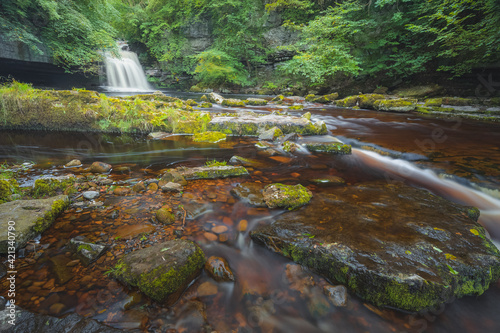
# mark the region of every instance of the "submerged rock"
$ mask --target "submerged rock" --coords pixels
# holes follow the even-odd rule
[[[256,183],[251,183],[243,183],[239,184],[230,191],[231,194],[240,199],[243,203],[248,204],[252,206],[259,207],[267,207],[267,204],[265,203],[262,191],[264,187],[262,184]]]
[[[264,188],[263,193],[264,200],[269,208],[286,208],[291,210],[299,207],[304,205],[308,203],[312,197],[312,193],[306,188],[300,184],[296,185],[286,185],[278,183],[268,185]]]
[[[341,285],[334,286],[330,285],[326,285],[323,290],[324,294],[328,296],[330,300],[335,306],[339,306],[343,307],[347,305],[348,294],[347,289],[345,286]]]
[[[224,258],[213,256],[208,258],[205,264],[205,270],[209,276],[218,282],[230,282],[235,280],[234,275],[228,263]]]
[[[329,279],[343,284],[364,300],[379,306],[388,306],[410,311],[420,311],[466,295],[480,295],[500,277],[500,251],[486,238],[484,229],[476,222],[478,209],[460,206],[422,190],[403,185],[371,184],[365,186],[345,187],[332,190],[330,194],[317,195],[311,204],[296,212],[283,214],[271,225],[260,227],[251,233],[253,239],[265,245],[272,250],[312,269]]]
[[[89,171],[93,173],[106,173],[110,171],[112,167],[111,165],[106,163],[100,162],[94,162],[90,167]]]
[[[186,180],[205,179],[209,179],[224,178],[236,176],[244,176],[248,175],[248,171],[244,167],[240,166],[204,166],[202,167],[189,168],[181,167],[167,171],[162,178],[166,177],[166,174],[174,172],[181,176]]]
[[[176,239],[135,251],[124,256],[115,267],[113,272],[114,276],[124,284],[139,288],[145,294],[156,301],[170,306],[175,303],[185,289],[195,277],[199,275],[205,262],[205,257],[203,252],[200,247],[191,241],[186,240]]]
[[[65,195],[58,196],[45,199],[31,200],[21,200],[0,204],[0,221],[1,225],[0,232],[0,253],[7,253],[8,247],[13,247],[17,250],[25,246],[27,242],[37,234],[41,233],[47,229],[61,212],[69,205],[69,198]],[[15,229],[15,244],[9,244],[9,240],[8,229],[9,225],[13,225]],[[9,224],[9,221],[14,221],[16,224]]]
[[[69,245],[72,252],[75,253],[78,258],[86,267],[91,263],[99,258],[106,250],[106,246],[87,242],[83,241],[74,238],[70,240]]]

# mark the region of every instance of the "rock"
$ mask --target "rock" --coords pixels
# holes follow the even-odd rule
[[[148,183],[147,190],[150,191],[156,192],[158,189],[158,184],[156,183],[150,183],[149,185]]]
[[[137,287],[145,294],[157,302],[164,303],[169,306],[175,303],[185,289],[191,282],[194,278],[198,276],[205,262],[205,257],[200,247],[191,241],[185,240],[177,239],[155,245],[126,254],[114,268],[114,276],[123,283],[130,286]]]
[[[385,100],[378,100],[374,102],[374,106],[376,110],[382,111],[403,112],[409,112],[415,110],[416,106],[416,100],[398,99],[389,99]]]
[[[300,150],[300,147],[294,142],[288,141],[284,141],[281,146],[282,150],[289,153],[293,153]]]
[[[172,209],[168,206],[164,206],[156,212],[156,219],[161,223],[167,225],[173,224],[175,221],[175,217],[173,213],[171,211]]]
[[[307,120],[311,120],[311,113],[309,112],[304,113],[301,117],[307,119]]]
[[[86,266],[98,259],[106,250],[107,246],[87,242],[74,238],[70,240],[69,245],[70,250],[79,258],[82,263]]]
[[[197,300],[191,300],[183,304],[178,304],[175,309],[175,315],[176,321],[175,328],[175,332],[206,332],[213,331],[204,329],[208,326],[207,321],[207,316],[205,306],[205,304]]]
[[[132,189],[133,191],[138,193],[146,191],[146,187],[144,183],[144,182],[141,181],[133,185]]]
[[[228,231],[228,227],[224,225],[219,225],[211,228],[211,231],[215,234],[221,234]]]
[[[89,171],[93,173],[107,173],[111,170],[112,166],[109,164],[108,164],[101,162],[94,162],[90,167]]]
[[[77,167],[82,165],[81,161],[77,159],[74,159],[72,160],[66,164],[65,165],[66,168]]]
[[[235,281],[234,275],[228,263],[224,258],[214,256],[210,256],[207,260],[205,264],[205,270],[209,276],[213,278],[216,282],[230,282]]]
[[[12,201],[12,196],[15,192],[19,190],[19,186],[16,180],[14,179],[0,179],[0,204],[8,201]]]
[[[409,311],[420,311],[466,295],[480,295],[495,281],[500,277],[500,251],[486,238],[484,229],[476,222],[478,209],[464,207],[433,195],[427,191],[403,185],[380,183],[359,186],[336,188],[323,195],[318,194],[309,205],[295,212],[280,215],[273,224],[256,228],[250,235],[254,240],[287,257],[314,270],[332,281],[338,281],[364,300],[379,306],[393,307]]]
[[[330,94],[313,98],[312,99],[311,101],[315,103],[319,103],[326,104],[330,103],[336,99],[338,98],[339,94],[337,93],[333,93],[331,94]]]
[[[162,186],[161,189],[164,192],[180,192],[183,190],[183,186],[178,183],[168,182],[168,183]]]
[[[282,136],[283,136],[283,132],[277,127],[274,127],[261,133],[258,138],[260,139],[258,140],[264,140],[273,141],[277,139]]]
[[[218,290],[217,285],[209,281],[203,283],[198,286],[197,291],[198,296],[202,297],[205,296],[212,296],[216,294],[217,294]]]
[[[155,226],[148,224],[147,224],[125,225],[127,224],[120,226],[116,232],[113,236],[113,238],[122,238],[131,239],[141,235],[149,234],[155,231]]]
[[[247,229],[248,225],[248,221],[246,220],[240,220],[238,224],[237,229],[240,232],[245,232]]]
[[[49,260],[51,265],[51,269],[54,273],[58,284],[63,285],[73,278],[73,274],[70,267],[68,269],[67,265],[71,260],[67,257],[62,254],[50,258]]]
[[[206,95],[202,95],[200,99],[202,102],[208,102],[208,99]]]
[[[204,142],[215,143],[226,140],[226,134],[220,132],[212,131],[206,131],[208,132],[203,132],[194,134],[193,137],[193,141],[198,142]]]
[[[248,113],[243,113],[236,116],[216,116],[208,123],[207,128],[213,131],[220,131],[229,134],[237,135],[258,136],[262,129],[268,129],[274,127],[278,127],[284,134],[293,133],[297,133],[303,135],[322,135],[328,132],[326,125],[322,122],[313,123],[307,119],[299,117],[271,114],[260,115]]]
[[[351,154],[351,145],[346,144],[339,142],[304,142],[303,144],[309,151],[318,152],[322,152],[332,154]]]
[[[164,132],[151,132],[153,133],[149,133],[148,136],[149,139],[158,140],[171,136],[172,134]]]
[[[15,242],[15,249],[17,250],[25,246],[27,242],[37,234],[41,233],[47,229],[61,212],[64,211],[69,204],[69,198],[65,195],[58,196],[45,199],[31,200],[19,200],[0,204],[0,253],[7,253],[10,246],[8,234],[9,221],[14,221],[16,237]]]
[[[255,159],[246,158],[239,156],[235,155],[234,154],[229,161],[230,164],[242,165],[247,167],[251,167],[258,168],[265,167],[265,164]]]
[[[222,104],[222,103],[224,100],[224,98],[220,95],[216,93],[212,92],[210,92],[208,97],[209,101],[213,103]]]
[[[248,183],[242,183],[231,189],[230,193],[234,196],[240,199],[244,203],[256,207],[267,207],[263,196],[262,191],[264,187],[262,184],[256,183],[252,183],[246,182]]]
[[[416,98],[429,96],[428,97],[436,96],[444,91],[444,88],[436,84],[434,85],[426,85],[418,86],[407,88],[401,88],[394,91],[394,94],[398,95],[402,97],[412,97]]]
[[[161,179],[166,178],[166,174],[169,173],[176,172],[186,180],[205,179],[227,178],[228,177],[244,176],[248,175],[248,171],[244,167],[240,166],[204,166],[202,167],[188,168],[182,167],[175,169],[167,171],[167,173],[163,175]]]
[[[116,187],[118,188],[114,189],[113,194],[119,196],[124,196],[131,193],[132,191],[133,190],[128,187]]]
[[[214,234],[209,232],[206,232],[203,234],[206,239],[213,242],[214,241],[218,240],[218,236]]]
[[[92,200],[98,197],[100,193],[97,191],[86,191],[82,193],[83,197],[88,200]]]
[[[282,95],[278,95],[271,99],[272,102],[278,102],[283,101],[285,97]]]
[[[200,104],[200,107],[203,108],[209,108],[213,107],[212,103],[208,102],[204,102]]]
[[[185,178],[175,169],[170,169],[170,170],[166,172],[162,175],[161,180],[168,182],[179,183],[177,184],[183,185],[187,185],[187,182]]]
[[[345,184],[345,180],[343,178],[336,176],[326,176],[319,178],[311,179],[310,182],[321,185],[343,185]]]
[[[56,303],[52,305],[51,305],[49,309],[49,313],[55,315],[60,315],[66,307],[64,304],[60,303]]]
[[[379,87],[377,88],[372,92],[375,94],[388,94],[386,93],[390,90],[389,89],[388,87],[381,86],[383,87]]]
[[[324,287],[323,291],[325,295],[329,297],[330,301],[336,306],[345,307],[347,304],[347,300],[348,294],[347,289],[345,286],[341,285],[336,286],[328,285]]]
[[[300,104],[296,104],[298,105],[293,105],[288,107],[289,110],[303,110],[304,108],[304,106]]]
[[[259,98],[249,98],[246,100],[248,105],[261,106],[266,105],[268,104],[267,100]]]
[[[245,105],[244,101],[243,101],[239,99],[224,99],[221,104],[223,105],[221,106],[239,106],[244,107]]]
[[[380,94],[364,94],[362,95],[358,95],[358,104],[360,108],[369,109],[374,109],[374,107],[375,101],[384,99],[384,95]]]
[[[336,100],[335,103],[335,105],[341,107],[353,107],[357,105],[358,103],[358,96],[350,96],[348,97],[340,100]]]
[[[290,210],[297,208],[306,204],[310,201],[312,197],[312,193],[306,188],[300,184],[296,185],[286,185],[278,183],[268,185],[264,188],[263,193],[264,200],[269,208],[286,208]]]
[[[196,85],[195,85],[191,86],[191,87],[189,91],[192,92],[197,93],[201,93],[202,91],[202,89]]]

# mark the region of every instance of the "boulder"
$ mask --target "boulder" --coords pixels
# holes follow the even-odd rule
[[[180,192],[183,190],[183,186],[182,185],[178,183],[169,182],[161,186],[161,190],[164,192]]]
[[[170,306],[174,304],[188,285],[200,274],[205,262],[205,257],[203,252],[200,247],[191,241],[178,239],[156,244],[150,247],[138,250],[125,255],[113,269],[113,275],[120,281],[126,285],[136,287],[145,294],[157,302]]]
[[[34,200],[19,200],[6,203],[0,204],[0,221],[1,225],[0,232],[0,253],[8,253],[8,248],[12,246],[9,242],[9,226],[14,226],[15,231],[15,250],[19,249],[25,246],[28,241],[38,234],[46,230],[53,222],[56,218],[69,204],[69,198],[65,195],[60,195],[51,198]],[[9,221],[15,222],[15,224],[9,223]]]
[[[66,168],[75,167],[81,166],[82,165],[81,161],[77,159],[74,159],[72,160],[66,164],[65,165]]]
[[[224,133],[219,132],[215,131],[205,131],[207,132],[197,133],[193,135],[193,141],[198,142],[202,142],[215,143],[226,140],[226,134]]]
[[[244,107],[245,105],[244,101],[243,101],[239,99],[224,99],[221,104],[223,105],[221,106],[239,106]]]
[[[310,99],[312,102],[317,103],[327,104],[332,102],[339,97],[338,93],[333,93],[331,94],[320,96]],[[306,100],[307,102],[307,97]]]
[[[208,100],[213,103],[222,104],[222,103],[224,100],[224,98],[220,95],[216,93],[212,92],[210,94],[209,92]]]
[[[416,106],[416,100],[401,99],[386,99],[382,100],[378,100],[374,102],[374,106],[376,110],[381,111],[404,112],[409,112],[415,110]]]
[[[232,177],[240,176],[244,176],[248,175],[248,171],[244,167],[240,166],[206,166],[191,168],[180,167],[172,170],[169,170],[166,174],[173,172],[175,172],[186,180],[205,179],[212,179]],[[162,178],[166,178],[165,173]]]
[[[248,105],[260,106],[267,105],[267,100],[259,98],[249,98],[246,100]]]
[[[372,183],[350,187],[333,188],[328,194],[317,194],[310,204],[296,212],[281,214],[273,224],[259,227],[250,234],[254,240],[283,255],[315,271],[329,279],[347,286],[352,292],[368,302],[381,306],[393,307],[408,311],[417,311],[438,306],[453,299],[468,295],[480,295],[500,277],[500,252],[487,238],[484,230],[476,221],[479,213],[477,209],[456,204],[423,190],[400,184]]]
[[[98,197],[99,196],[99,192],[97,191],[86,191],[82,193],[83,197],[88,200],[92,200]]]
[[[175,170],[177,169],[170,169],[170,170],[164,173],[161,178],[162,181],[177,183],[181,185],[187,185],[187,181],[186,180],[180,173]]]
[[[262,191],[264,187],[261,183],[252,183],[246,182],[248,183],[242,183],[231,189],[230,193],[234,196],[238,198],[244,203],[252,206],[259,207],[267,207],[267,204],[265,203]]]
[[[277,127],[274,127],[261,133],[258,138],[260,139],[258,140],[264,140],[273,141],[282,136],[283,136],[283,132]]]
[[[296,185],[286,185],[278,183],[268,185],[264,188],[263,193],[264,200],[269,208],[285,208],[291,210],[295,209],[306,204],[310,201],[312,197],[312,193],[306,188],[300,184]]]
[[[167,225],[173,224],[175,221],[175,217],[173,213],[172,214],[172,209],[168,206],[164,206],[156,212],[156,219],[161,223]]]
[[[112,167],[110,164],[108,164],[101,162],[94,162],[90,167],[89,171],[93,173],[106,173],[110,171]]]

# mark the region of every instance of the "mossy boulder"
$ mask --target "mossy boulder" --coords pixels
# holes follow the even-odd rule
[[[376,100],[380,100],[384,98],[384,95],[380,94],[361,94],[363,95],[358,95],[358,104],[360,108],[367,109],[374,109],[374,104]]]
[[[269,208],[283,208],[287,209],[292,210],[307,204],[311,200],[312,196],[312,192],[300,184],[296,185],[286,185],[277,183],[268,185],[264,188],[263,193],[264,200]]]
[[[288,107],[289,110],[301,110],[305,107],[303,105],[299,104],[295,105],[293,105]]]
[[[173,305],[178,299],[187,286],[200,274],[205,262],[205,257],[203,252],[199,246],[191,241],[185,240],[178,239],[156,244],[150,247],[135,251],[124,256],[113,269],[113,275],[120,281],[126,285],[139,288],[138,289],[152,299],[167,306]]]
[[[307,206],[292,213],[281,214],[272,224],[259,227],[251,233],[251,238],[272,250],[308,267],[332,281],[347,286],[352,293],[372,304],[410,311],[419,311],[436,307],[457,298],[468,295],[474,296],[481,295],[489,286],[500,278],[500,252],[486,236],[483,228],[476,222],[478,209],[461,206],[423,190],[400,184],[389,184],[381,182],[355,186],[331,188],[328,194],[317,194]]]
[[[192,86],[191,85],[190,92],[198,93],[201,93],[202,91],[202,89],[196,85]]]
[[[175,216],[172,212],[172,209],[168,206],[164,206],[156,212],[156,219],[161,223],[167,225],[173,224],[175,221]]]
[[[7,248],[13,246],[16,250],[25,246],[30,239],[46,230],[54,221],[59,214],[69,205],[69,197],[64,195],[57,196],[45,199],[21,200],[0,204],[0,221],[1,225],[0,232],[0,253],[7,253]],[[8,229],[8,221],[15,221],[15,232],[16,236],[14,245],[9,244]]]
[[[259,140],[264,140],[273,141],[277,139],[282,136],[283,136],[283,133],[277,126],[263,132],[259,135]]]
[[[443,103],[443,98],[430,98],[425,100],[425,107],[433,107],[435,106],[440,107]]]
[[[307,119],[307,120],[311,120],[311,113],[309,112],[304,113],[301,117]]]
[[[274,102],[280,102],[284,100],[285,96],[283,95],[278,95],[274,97],[274,99],[273,97],[271,101]]]
[[[180,172],[176,171],[176,169],[170,169],[164,173],[161,178],[161,180],[167,183],[169,182],[181,184],[179,185],[187,185],[187,183],[186,179],[182,176]]]
[[[358,96],[350,96],[343,99],[337,100],[335,101],[335,105],[341,107],[353,107],[357,105],[358,103]]]
[[[250,105],[259,106],[263,106],[268,104],[267,100],[259,98],[248,98],[246,104]]]
[[[309,151],[329,153],[330,154],[351,154],[352,150],[351,145],[345,144],[341,142],[307,142],[303,144]]]
[[[223,105],[221,106],[239,107],[244,107],[245,105],[244,101],[243,101],[239,99],[224,99],[221,104]]]
[[[248,171],[244,167],[240,166],[202,166],[204,167],[187,168],[181,167],[167,171],[166,174],[172,173],[172,171],[183,177],[185,180],[206,179],[212,179],[243,176],[248,176]]]
[[[6,202],[10,201],[11,197],[11,195],[15,193],[19,190],[19,186],[16,180],[14,179],[0,179],[0,204]]]
[[[198,103],[192,99],[189,99],[185,101],[186,104],[190,106],[198,106]]]
[[[315,98],[317,98],[315,94],[309,94],[305,96],[305,101],[308,102],[313,102]]]
[[[221,141],[225,141],[227,136],[225,133],[223,133],[215,131],[206,131],[208,132],[204,132],[198,133],[193,135],[193,141],[197,142],[201,142],[216,143]]]
[[[281,146],[282,150],[288,153],[293,153],[301,149],[300,148],[295,142],[294,142],[287,140],[283,142]]]
[[[416,98],[429,97],[437,96],[441,94],[444,90],[444,88],[436,84],[432,85],[425,85],[415,86],[407,88],[400,88],[394,91],[394,94],[403,97],[412,97]]]
[[[407,112],[414,111],[416,107],[416,100],[400,99],[385,99],[381,100],[374,101],[374,106],[376,110],[382,111],[399,112]]]
[[[36,180],[32,189],[31,190],[31,194],[33,198],[38,198],[50,196],[53,196],[64,191],[69,190],[65,192],[70,194],[75,191],[76,191],[73,186],[75,183],[75,178],[71,177],[53,177],[49,178],[40,178]]]
[[[332,102],[339,97],[338,93],[331,93],[333,94],[329,94],[321,96],[316,97],[311,100],[312,102],[317,103],[327,104]],[[306,100],[307,102],[307,99]]]
[[[212,103],[208,102],[204,102],[200,104],[200,107],[203,108],[209,108],[213,107]]]
[[[208,100],[213,103],[222,104],[222,103],[224,100],[224,98],[220,95],[216,93],[212,92],[210,94],[209,92]]]

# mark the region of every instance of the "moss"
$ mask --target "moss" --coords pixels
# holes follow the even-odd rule
[[[285,95],[278,95],[274,97],[271,101],[276,102],[283,101],[285,97],[283,96]]]
[[[196,85],[192,86],[191,85],[190,91],[196,93],[198,93],[202,92],[202,89]]]
[[[309,112],[307,112],[303,114],[302,117],[303,118],[308,119],[306,120],[311,120],[311,113]]]
[[[15,193],[19,190],[19,186],[16,180],[14,179],[0,179],[0,204],[6,202],[10,201],[10,196]]]
[[[351,145],[345,144],[338,142],[332,142],[330,143],[306,143],[305,145],[308,150],[318,152],[324,152],[332,154],[351,154]]]
[[[196,178],[188,178],[191,179],[212,179],[219,178],[234,177],[239,176],[248,175],[248,171],[243,166],[229,168],[229,167],[223,168],[225,167],[219,167],[211,167],[205,171],[201,171],[195,172],[194,177]]]
[[[336,106],[343,107],[353,107],[357,105],[358,101],[358,96],[351,96],[340,100],[336,100],[335,103]]]
[[[388,100],[378,100],[374,102],[374,106],[376,110],[383,111],[403,112],[407,112],[415,110],[416,106],[416,100],[398,99],[390,99]]]
[[[213,106],[212,103],[208,102],[205,102],[201,103],[200,107],[205,108],[211,108]]]
[[[236,99],[224,99],[221,105],[224,106],[238,107],[239,106],[244,107],[245,105],[245,104],[242,100]]]
[[[312,99],[312,102],[317,103],[327,104],[333,102],[334,100],[338,98],[338,93],[331,93],[333,94],[329,94],[317,97]]]
[[[374,104],[376,100],[380,100],[384,98],[384,95],[378,94],[361,94],[363,95],[358,95],[358,103],[360,108],[369,109],[374,109]]]
[[[36,179],[34,186],[31,191],[31,195],[35,198],[39,198],[47,196],[53,196],[60,192],[65,191],[69,187],[73,187],[74,183],[75,183],[75,179],[73,178],[62,180],[47,178],[43,179]]]
[[[156,212],[156,218],[160,223],[168,225],[173,224],[175,221],[175,217],[173,213],[172,215],[171,208],[167,206],[164,206]]]
[[[204,142],[215,143],[226,140],[226,134],[224,133],[213,131],[208,131],[206,132],[194,134],[193,139],[193,141],[198,142]]]
[[[425,100],[425,106],[428,107],[440,107],[443,103],[443,99],[441,98],[431,98],[433,99],[429,99]]]
[[[33,229],[36,233],[40,233],[46,230],[53,222],[58,215],[66,209],[69,205],[69,200],[56,200],[53,204],[51,210],[46,213],[43,217],[38,218],[34,225]]]
[[[263,106],[268,104],[267,100],[263,99],[255,98],[250,98],[244,102],[248,105],[259,106]]]
[[[80,252],[85,249],[85,250],[90,251],[92,251],[92,247],[88,244],[82,244],[78,246],[77,251],[78,252]]]
[[[300,105],[294,105],[287,108],[290,110],[301,110],[305,107],[304,106],[299,104]]]
[[[186,100],[186,104],[190,106],[198,106],[198,103],[195,101],[191,99],[187,99],[189,100]]]
[[[305,101],[310,102],[312,102],[316,97],[317,96],[313,94],[309,94],[305,96]]]
[[[468,207],[466,210],[467,216],[473,220],[477,222],[478,219],[480,215],[480,210],[478,208],[474,207]]]
[[[468,106],[476,104],[476,101],[472,99],[467,98],[451,97],[446,97],[442,98],[442,104],[454,106]]]
[[[310,201],[312,197],[312,193],[306,188],[300,184],[296,185],[285,185],[280,183],[276,183],[267,185],[264,189],[264,197],[267,205],[271,208],[285,208],[291,210],[295,209],[306,204]]]
[[[423,114],[430,114],[432,109],[433,108],[429,107],[416,106],[415,111]]]
[[[284,141],[286,142],[283,142],[282,147],[283,151],[290,153],[292,153],[299,149],[298,145],[296,143],[288,141]]]

